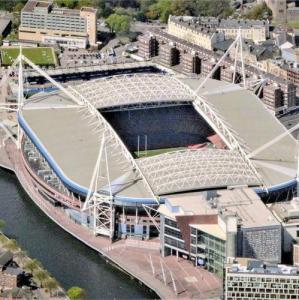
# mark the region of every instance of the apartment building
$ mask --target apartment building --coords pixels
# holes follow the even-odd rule
[[[271,9],[273,18],[273,22],[276,24],[285,24],[287,19],[287,0],[263,0],[259,2],[265,2],[270,9]]]
[[[169,18],[167,30],[169,34],[201,47],[205,49],[212,50],[214,45],[219,42],[224,41],[224,33],[218,32],[215,28],[208,26],[203,26],[199,23],[197,18],[181,16],[180,17],[170,16]]]
[[[205,266],[208,270],[217,274],[223,277],[223,269],[226,258],[239,256],[255,258],[277,263],[281,261],[281,226],[257,195],[249,188],[242,189],[209,191],[168,196],[164,204],[159,207],[161,227],[160,237],[162,256],[174,255],[181,257],[185,257],[193,261],[195,265]],[[255,214],[258,210],[259,214]]]
[[[227,265],[224,287],[224,298],[227,300],[255,300],[278,299],[299,299],[299,275],[296,267],[283,265],[272,265],[266,264],[261,261],[258,261],[239,258]]]
[[[242,38],[249,40],[251,40],[255,43],[259,43],[265,41],[269,36],[269,21],[263,20],[247,20],[227,19],[220,19],[218,26],[218,31],[224,33],[226,39],[235,39],[240,29]]]
[[[52,1],[43,1],[29,0],[24,7],[21,13],[21,23],[19,27],[19,39],[21,40],[52,44],[58,44],[62,46],[84,48],[88,45],[95,46],[97,41],[96,16],[97,9],[87,7],[83,7],[79,10],[55,7]]]

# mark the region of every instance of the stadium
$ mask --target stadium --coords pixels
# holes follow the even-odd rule
[[[18,121],[22,130],[21,150],[24,169],[34,188],[46,201],[63,208],[72,219],[99,234],[113,238],[136,236],[146,239],[157,235],[156,223],[160,222],[155,210],[169,195],[190,193],[196,191],[218,189],[227,189],[238,186],[252,187],[265,201],[275,201],[281,194],[290,192],[296,186],[297,158],[296,141],[265,107],[258,97],[240,86],[209,79],[198,92],[201,80],[160,74],[128,74],[97,79],[49,93],[38,93],[27,99],[18,113]]]

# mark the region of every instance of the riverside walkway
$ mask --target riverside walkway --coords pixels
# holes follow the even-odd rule
[[[162,258],[158,249],[157,241],[142,241],[122,240],[112,243],[107,238],[99,236],[94,236],[92,232],[87,228],[72,221],[65,213],[62,208],[55,207],[43,199],[34,186],[32,180],[24,166],[21,152],[16,148],[15,144],[8,140],[5,147],[11,166],[20,182],[30,197],[35,203],[45,214],[66,231],[102,255],[108,261],[115,265],[153,290],[157,295],[163,299],[220,299],[222,284],[221,280],[213,274],[205,270],[199,268],[195,268],[189,261],[183,260],[179,260],[175,257],[171,256]],[[0,165],[2,162],[2,156],[0,156]]]

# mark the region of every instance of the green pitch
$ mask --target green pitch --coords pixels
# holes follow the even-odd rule
[[[47,47],[41,47],[39,48],[22,48],[23,55],[25,56],[29,59],[35,64],[43,66],[56,65],[56,57],[53,48]],[[1,48],[1,60],[3,65],[10,65],[12,64],[19,54],[19,48]]]
[[[143,151],[139,151],[139,155],[138,156],[138,151],[135,151],[134,153],[137,158],[146,157],[154,156],[155,155],[164,154],[164,153],[176,151],[181,150],[186,150],[186,147],[179,147],[175,148],[169,148],[159,149]]]

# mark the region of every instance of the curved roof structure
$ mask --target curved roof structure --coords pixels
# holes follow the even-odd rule
[[[190,101],[192,100],[192,96],[185,85],[174,80],[171,76],[167,76],[155,74],[134,74],[130,75],[121,75],[97,79],[72,87],[78,92],[83,95],[88,101],[98,109],[103,109],[109,107],[144,104],[148,103],[171,102],[179,102]]]
[[[174,191],[178,192],[189,191],[200,189],[206,189],[218,187],[226,187],[232,185],[240,185],[257,186],[259,183],[255,175],[237,151],[218,149],[197,149],[195,150],[186,150],[171,152],[146,158],[138,159],[137,162],[154,191],[160,195],[173,193]]]
[[[39,102],[36,96],[33,102],[25,104],[19,117],[21,126],[61,179],[68,187],[83,195],[88,194],[89,186],[103,140],[107,151],[107,160],[100,158],[100,174],[97,185],[102,192],[108,192],[110,181],[113,194],[119,199],[133,199],[137,202],[152,199],[156,196],[184,191],[240,185],[272,187],[293,180],[296,174],[296,143],[292,137],[286,136],[281,143],[277,142],[277,149],[265,151],[256,157],[249,159],[246,154],[272,139],[274,134],[278,135],[286,131],[282,125],[268,112],[259,99],[250,92],[234,85],[212,80],[208,81],[198,95],[194,91],[199,84],[198,79],[179,79],[166,75],[138,74],[111,77],[94,80],[69,88],[70,92],[81,101],[74,103],[63,100],[60,94],[51,93],[50,97]],[[133,105],[182,103],[183,102],[192,103],[195,109],[208,123],[227,145],[227,150],[205,149],[178,151],[135,160],[114,130],[97,109],[108,109],[112,107],[124,107]]]

